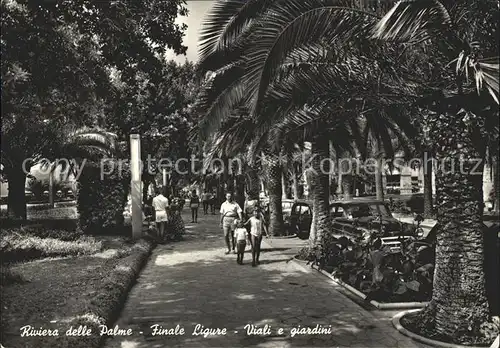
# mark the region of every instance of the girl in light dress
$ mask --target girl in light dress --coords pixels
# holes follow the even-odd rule
[[[265,225],[262,220],[260,211],[257,207],[253,211],[253,216],[244,224],[250,226],[250,241],[252,248],[252,266],[255,267],[259,264],[260,251],[262,239],[262,234],[263,230],[267,233]]]

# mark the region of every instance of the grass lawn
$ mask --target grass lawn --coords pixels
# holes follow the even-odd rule
[[[21,230],[13,228],[1,234],[8,239],[2,238],[2,259],[6,263],[2,264],[1,301],[1,344],[6,347],[97,347],[101,338],[98,331],[98,325],[107,323],[110,327],[121,307],[129,290],[152,247],[152,243],[144,240],[133,242],[124,237],[98,237],[80,236],[75,232],[32,227]],[[21,337],[21,328],[29,324],[37,329],[58,329],[59,337]],[[80,324],[92,328],[92,337],[68,337],[64,334],[70,327],[77,328]]]

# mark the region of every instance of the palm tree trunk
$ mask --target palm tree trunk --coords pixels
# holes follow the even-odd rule
[[[437,201],[437,218],[440,229],[437,234],[436,255],[432,300],[422,315],[422,323],[433,326],[436,334],[455,343],[474,341],[479,338],[484,344],[486,339],[480,329],[481,325],[489,321],[490,312],[485,289],[483,229],[482,217],[483,213],[482,173],[484,165],[476,169],[477,159],[484,159],[485,153],[484,146],[478,146],[477,142],[480,137],[475,116],[471,116],[473,125],[466,123],[467,115],[449,112],[441,115],[435,121],[432,138],[437,140],[435,156],[437,161],[436,175]]]
[[[258,171],[253,167],[251,166],[247,166],[246,181],[246,191],[248,196],[248,200],[257,200],[259,199],[260,187],[260,180],[258,175]]]
[[[342,177],[342,187],[344,200],[351,200],[352,198],[352,192],[353,184],[352,186],[353,178],[352,174],[343,174]]]
[[[329,191],[330,199],[333,200],[333,197],[330,195],[333,195],[334,192],[333,187],[335,180],[335,173],[333,169],[334,168],[330,168],[329,175]],[[333,143],[330,139],[329,144],[329,149],[330,159],[332,159],[332,155],[334,154],[334,148]]]
[[[493,158],[492,164],[493,178],[492,182],[493,186],[493,196],[494,194],[493,201],[493,211],[495,215],[499,215],[500,213],[500,207],[499,186],[500,182],[499,174],[500,176],[499,168],[500,170],[498,155]]]
[[[343,196],[344,200],[351,200],[353,191],[353,182],[352,167],[349,163],[345,158],[341,158],[339,164],[339,173],[340,171],[339,178],[341,180],[340,184],[342,188]]]
[[[260,181],[257,170],[249,164],[246,168],[245,183],[247,196],[244,205],[244,210],[247,215],[250,215],[254,208],[258,205],[260,188]]]
[[[231,192],[231,179],[229,173],[229,162],[228,160],[224,155],[222,159],[224,164],[223,173],[223,181],[224,193]]]
[[[343,178],[341,165],[342,161],[341,158],[338,158],[337,164],[338,176],[337,185],[337,189],[336,193],[339,198],[342,194],[342,185]]]
[[[298,198],[299,200],[299,187],[297,175],[297,171],[296,170],[295,165],[292,165],[292,189],[293,199],[297,200]]]
[[[246,200],[245,197],[245,184],[244,177],[240,175],[235,175],[234,181],[235,189],[235,201],[243,208],[245,205]]]
[[[284,170],[282,170],[282,176],[281,180],[282,188],[282,199],[287,199],[287,185],[286,181],[285,174]]]
[[[430,151],[425,151],[423,155],[423,193],[424,203],[423,201],[424,206],[423,217],[427,219],[432,218],[433,212],[433,205],[432,182],[432,158],[429,158]]]
[[[382,176],[384,168],[383,167],[383,162],[382,158],[377,158],[376,161],[377,162],[375,170],[375,178],[376,198],[378,200],[384,200],[384,195],[383,178]]]
[[[318,136],[316,140],[312,144],[312,150],[318,155],[313,158],[312,164],[311,187],[310,187],[313,198],[313,214],[309,240],[309,246],[311,249],[315,248],[320,254],[323,247],[324,236],[331,230],[330,226],[329,191],[329,168],[321,168],[321,161],[324,159],[329,159],[329,141],[323,137]]]
[[[268,170],[268,186],[270,218],[269,219],[269,232],[270,236],[280,235],[284,230],[284,225],[282,209],[282,167],[278,156],[276,155],[270,154],[265,157],[266,159]]]

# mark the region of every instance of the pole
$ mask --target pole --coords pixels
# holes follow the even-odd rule
[[[142,236],[142,225],[143,227],[142,214],[141,189],[141,161],[140,140],[140,136],[137,134],[131,134],[130,137],[131,163],[130,167],[131,173],[131,188],[132,210],[132,235],[135,240]]]
[[[49,175],[49,204],[50,208],[54,208],[54,179],[55,163],[51,165]]]

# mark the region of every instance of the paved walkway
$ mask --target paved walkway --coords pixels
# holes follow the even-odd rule
[[[264,240],[260,266],[252,268],[250,264],[250,253],[246,253],[243,267],[236,264],[236,255],[224,255],[224,242],[218,226],[218,216],[201,214],[198,224],[187,224],[186,241],[157,247],[131,292],[117,325],[122,329],[132,328],[133,334],[127,337],[114,337],[107,340],[106,348],[166,347],[422,347],[398,333],[392,327],[389,320],[393,313],[382,314],[365,310],[338,291],[323,277],[287,261],[295,254],[298,241],[275,241],[272,246]],[[226,335],[218,335],[205,338],[201,335],[194,335],[196,324],[206,328],[227,328]],[[151,326],[156,324],[166,329],[184,328],[184,335],[174,335],[153,336]],[[245,327],[248,323],[263,328],[266,324],[271,326],[269,335],[247,335]],[[300,331],[292,338],[290,334],[292,329],[313,328],[317,326],[332,333],[301,335]],[[281,336],[278,328],[284,329]],[[285,246],[276,247],[280,243]]]

